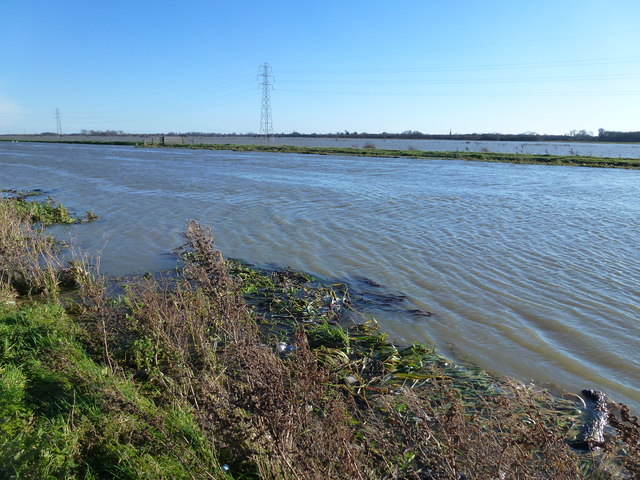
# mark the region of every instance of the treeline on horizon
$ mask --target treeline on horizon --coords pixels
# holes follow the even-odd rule
[[[640,131],[631,132],[609,131],[600,128],[597,135],[584,130],[574,131],[562,135],[540,134],[533,132],[528,132],[516,134],[492,133],[480,133],[460,134],[456,133],[442,134],[432,134],[409,130],[399,133],[380,132],[382,133],[353,132],[347,131],[331,133],[302,133],[295,131],[288,133],[278,133],[272,134],[273,137],[326,138],[398,139],[451,140],[504,141],[560,141],[583,142],[640,142]],[[246,133],[234,133],[192,132],[178,133],[174,132],[149,134],[132,134],[114,130],[82,130],[82,132],[68,135],[99,136],[133,136],[156,135],[175,136],[255,137],[263,135],[252,132]],[[39,135],[57,135],[52,132],[44,132]]]

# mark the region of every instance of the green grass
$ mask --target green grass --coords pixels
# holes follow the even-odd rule
[[[476,152],[442,152],[411,150],[397,150],[366,148],[361,149],[353,148],[311,147],[280,145],[244,145],[222,144],[200,145],[177,145],[168,145],[158,146],[154,148],[180,148],[239,151],[257,151],[266,152],[329,155],[421,159],[432,158],[507,163],[577,166],[635,169],[640,168],[640,159],[610,158],[605,157],[544,155],[528,154]]]
[[[39,191],[19,191],[11,189],[0,189],[0,200],[11,203],[12,210],[32,223],[36,223],[46,227],[55,224],[69,224],[89,222],[97,219],[96,215],[88,211],[84,217],[76,217],[65,207],[49,197],[44,200],[35,199],[43,194]]]
[[[214,449],[199,427],[188,406],[159,407],[143,396],[133,382],[96,363],[89,357],[79,341],[80,330],[58,304],[30,304],[23,308],[0,306],[0,419],[0,478],[50,478],[201,478],[225,478],[215,458]]]
[[[348,352],[349,344],[349,337],[346,331],[339,325],[332,325],[325,321],[322,323],[317,323],[306,329],[307,338],[311,347],[316,349],[321,347],[342,349]]]

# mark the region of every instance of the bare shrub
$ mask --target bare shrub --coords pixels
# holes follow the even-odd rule
[[[214,239],[210,228],[204,229],[197,222],[190,220],[183,235],[187,242],[183,249],[183,256],[186,260],[184,270],[185,276],[203,290],[212,301],[216,316],[220,321],[220,327],[229,338],[238,341],[243,338],[257,341],[257,327],[250,315],[242,296],[239,282],[229,275],[227,265],[219,251],[214,248]]]
[[[224,390],[213,393],[203,388],[200,403],[207,428],[213,431],[225,450],[234,452],[232,462],[249,463],[249,470],[255,470],[263,478],[361,478],[348,422],[347,409],[342,397],[332,394],[326,386],[329,380],[327,373],[319,366],[302,332],[296,336],[296,353],[284,361],[272,346],[265,345],[259,336],[256,324],[242,297],[238,281],[229,276],[227,266],[219,252],[214,249],[211,231],[202,229],[196,222],[190,222],[184,235],[187,240],[185,273],[211,299],[220,333],[230,339],[218,353]]]
[[[240,458],[250,458],[261,478],[295,478],[314,479],[337,478],[365,478],[366,470],[360,461],[349,420],[350,416],[345,399],[326,386],[332,380],[325,370],[318,365],[314,355],[308,348],[304,335],[300,333],[296,340],[297,351],[286,360],[282,360],[272,348],[244,343],[235,344],[232,349],[225,351],[222,362],[226,367],[228,400],[233,412],[237,412],[235,418],[219,419],[225,432],[232,432],[233,446],[241,452]],[[253,436],[249,439],[246,432],[252,432]],[[232,425],[224,425],[231,420]]]

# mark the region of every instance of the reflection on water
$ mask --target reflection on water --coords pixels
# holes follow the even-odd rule
[[[73,234],[84,248],[102,251],[102,269],[114,274],[170,268],[176,259],[167,253],[182,242],[179,235],[189,217],[213,227],[222,253],[254,263],[286,265],[329,278],[349,281],[370,294],[407,296],[374,313],[387,331],[401,342],[435,342],[443,353],[474,362],[491,370],[575,391],[584,388],[601,388],[640,411],[640,322],[640,171],[445,161],[290,155],[202,151],[145,150],[126,147],[29,144],[0,144],[0,187],[41,188],[80,213],[89,208],[100,216],[96,223],[56,229],[57,235]]]

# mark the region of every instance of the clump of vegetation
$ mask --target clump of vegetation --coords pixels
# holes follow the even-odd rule
[[[398,346],[389,341],[373,321],[352,310],[347,286],[327,284],[290,270],[262,270],[225,260],[214,246],[212,232],[191,221],[184,232],[183,263],[174,275],[137,277],[121,287],[119,296],[108,295],[106,280],[87,267],[72,298],[47,297],[45,302],[25,302],[9,280],[0,284],[0,417],[9,419],[0,426],[0,476],[12,478],[239,478],[295,479],[358,478],[420,479],[505,478],[527,479],[636,478],[640,464],[640,424],[624,406],[612,406],[611,426],[600,449],[580,453],[567,441],[576,436],[582,419],[579,404],[555,398],[544,390],[492,377],[477,368],[453,364],[423,345]],[[22,227],[13,233],[27,237],[13,246],[12,258],[30,254],[43,230]],[[16,261],[2,262],[0,272],[2,279],[10,279]],[[36,276],[47,264],[35,263],[24,277]]]
[[[57,273],[62,269],[57,257],[58,249],[57,244],[53,238],[43,233],[41,227],[35,225],[16,207],[17,203],[9,200],[0,200],[0,283],[7,289],[15,290],[18,294],[45,293],[54,293],[57,289],[58,277]]]
[[[20,198],[2,198],[0,202],[0,285],[15,291],[21,295],[43,294],[50,297],[58,294],[61,288],[72,288],[77,286],[87,272],[82,262],[64,262],[60,256],[62,244],[44,232],[45,225],[49,225],[56,218],[49,210],[50,202],[43,204],[36,202],[26,202]],[[61,217],[66,218],[69,214],[63,206],[57,205],[53,210],[64,212]]]
[[[53,199],[49,197],[44,201],[34,201],[34,197],[42,195],[42,191],[22,191],[10,189],[1,189],[2,200],[10,204],[9,208],[16,214],[22,217],[31,223],[38,224],[45,227],[56,224],[69,224],[90,222],[98,217],[92,212],[87,212],[84,217],[74,217],[67,208],[57,202]]]
[[[49,199],[45,202],[29,202],[22,199],[14,199],[15,208],[18,213],[27,217],[34,223],[39,223],[45,226],[56,224],[67,224],[76,223],[77,219],[73,218],[67,209],[62,204],[57,204],[52,200]]]

